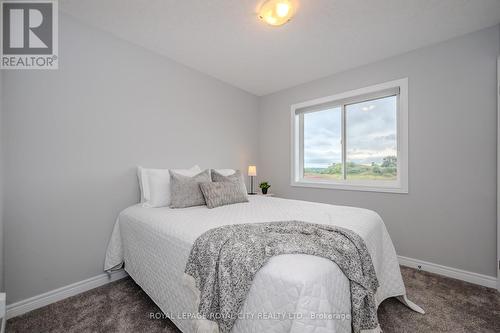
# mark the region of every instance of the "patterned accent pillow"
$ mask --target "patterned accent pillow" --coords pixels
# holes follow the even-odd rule
[[[182,175],[170,170],[171,201],[171,208],[183,208],[187,207],[205,205],[205,200],[200,188],[199,183],[211,181],[209,169],[207,169],[192,177]]]
[[[241,185],[237,182],[207,182],[205,183],[200,183],[199,186],[203,195],[205,199],[206,204],[208,208],[213,208],[225,205],[233,204],[237,203],[248,202],[248,199],[246,191],[242,191]]]
[[[246,186],[240,171],[236,170],[233,174],[226,176],[225,176],[213,169],[211,171],[211,177],[213,182],[229,182],[238,183],[241,188],[242,189],[240,190],[246,194],[247,192]]]

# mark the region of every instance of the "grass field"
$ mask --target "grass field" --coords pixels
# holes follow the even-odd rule
[[[363,173],[359,174],[347,174],[347,179],[356,180],[397,180],[397,175],[383,175],[371,173]],[[325,174],[309,172],[305,172],[303,177],[307,179],[328,180],[339,180],[343,179],[342,174]]]
[[[386,156],[381,164],[373,163],[371,165],[361,164],[350,162],[347,163],[347,180],[397,180],[397,160],[395,156]],[[304,178],[314,180],[312,179],[321,180],[343,180],[343,165],[340,163],[333,163],[326,168],[304,168]]]

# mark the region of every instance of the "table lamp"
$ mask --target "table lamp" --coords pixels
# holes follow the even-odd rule
[[[255,194],[254,191],[253,186],[254,178],[257,174],[256,170],[256,166],[252,165],[251,165],[249,166],[248,167],[248,176],[250,176],[251,186],[250,193],[248,193],[252,195]]]

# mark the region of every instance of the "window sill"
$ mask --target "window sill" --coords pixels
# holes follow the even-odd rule
[[[357,191],[372,192],[391,193],[408,194],[408,186],[394,185],[393,184],[384,186],[376,185],[346,183],[319,182],[300,180],[302,181],[292,181],[290,185],[294,187],[322,188],[329,189],[342,190]]]

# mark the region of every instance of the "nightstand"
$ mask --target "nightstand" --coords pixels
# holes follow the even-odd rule
[[[261,194],[263,193],[257,193],[257,195],[261,196],[272,197],[276,195],[273,193]]]

